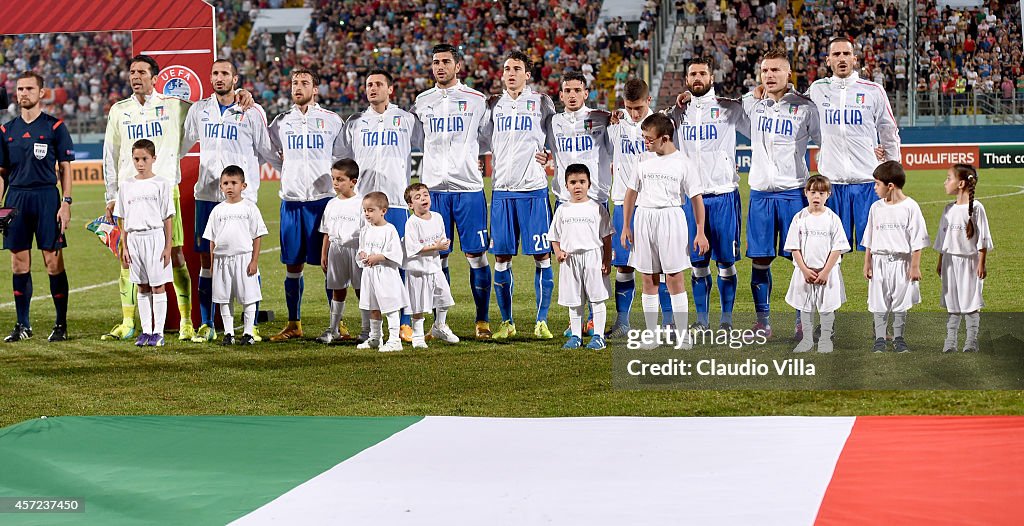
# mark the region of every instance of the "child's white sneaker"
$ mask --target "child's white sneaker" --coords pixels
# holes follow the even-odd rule
[[[381,345],[381,340],[378,338],[369,338],[355,347],[358,349],[364,350],[371,349],[378,349]]]
[[[390,339],[384,344],[378,348],[378,352],[397,352],[402,351],[403,348],[401,338],[396,338],[394,339]]]
[[[460,340],[446,324],[436,324],[431,328],[431,333],[433,337],[447,343],[458,343]]]
[[[413,337],[412,342],[412,348],[415,349],[424,349],[424,350],[429,348],[425,341],[424,337]]]

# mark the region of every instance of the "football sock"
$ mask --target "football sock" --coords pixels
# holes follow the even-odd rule
[[[67,318],[69,287],[67,273],[63,271],[61,273],[49,277],[50,285],[50,292],[54,303],[56,316],[54,324],[67,326]]]
[[[731,264],[726,267],[719,266],[717,285],[720,297],[722,313],[720,323],[731,325],[736,295],[738,287],[738,279],[735,264]]]
[[[537,300],[537,313],[536,317],[537,321],[546,321],[551,303],[554,286],[554,277],[551,258],[538,261],[535,260],[535,292]]]
[[[604,302],[591,302],[591,311],[593,315],[594,325],[594,335],[604,336],[607,314],[606,307]]]
[[[153,334],[153,296],[152,292],[148,293],[139,292],[137,296],[137,300],[142,332],[144,334]]]
[[[489,307],[491,291],[491,274],[489,264],[486,253],[479,256],[468,258],[470,269],[470,283],[476,311],[476,321],[489,321]]]
[[[705,326],[709,325],[710,292],[712,281],[709,265],[704,264],[704,266],[695,266],[692,271],[691,280],[696,312],[697,322]]]
[[[513,275],[511,267],[511,262],[504,262],[498,261],[494,267],[494,292],[502,321],[512,321],[513,317],[512,312]]]
[[[670,293],[668,291],[667,285],[663,280],[659,285],[659,302],[661,309],[663,325],[674,325],[674,319],[672,314],[671,297]]]
[[[894,338],[903,336],[904,329],[907,315],[906,310],[901,312],[894,312],[893,319],[893,334]]]
[[[582,338],[582,318],[584,310],[584,305],[579,305],[581,306],[569,307],[569,318],[571,335]]]
[[[130,281],[130,270],[126,268],[121,268],[120,273],[119,280],[118,280],[123,319],[122,324],[128,327],[134,327],[134,321],[136,310],[136,300],[138,293],[137,285]]]
[[[201,319],[201,324],[207,325],[213,328],[214,324],[214,306],[212,296],[212,288],[213,284],[212,275],[212,269],[204,269],[200,269],[198,281],[198,290]]]
[[[287,271],[284,285],[286,302],[288,311],[288,321],[299,321],[301,318],[301,303],[304,287],[304,280],[302,272],[294,273]]]
[[[771,265],[752,264],[751,287],[758,322],[769,324],[770,314],[770,299],[772,284]]]
[[[220,305],[221,316],[223,327],[223,331],[225,335],[234,335],[234,323],[233,304],[231,303]]]
[[[168,301],[166,292],[162,293],[154,293],[152,297],[153,323],[153,334],[162,335],[165,327]],[[187,318],[183,318],[183,320],[187,320]]]
[[[389,333],[387,341],[389,342],[398,341],[402,341],[399,339],[400,325],[400,314],[398,310],[385,314]]]
[[[615,293],[616,315],[615,326],[630,326],[629,316],[635,295],[635,280],[634,271],[628,272],[617,272],[615,280]]]
[[[20,274],[14,274],[12,278],[13,286],[13,292],[15,300],[17,318],[17,322],[25,327],[30,327],[30,307],[33,290],[31,272]]]
[[[652,331],[656,329],[658,325],[659,305],[659,294],[641,294],[641,304],[642,306],[646,329]]]
[[[243,334],[253,336],[255,329],[255,323],[257,308],[257,304],[255,303],[245,304],[243,308]]]
[[[875,339],[881,338],[886,339],[888,313],[873,313]]]
[[[191,280],[187,266],[184,265],[180,267],[172,267],[173,281],[179,313],[182,325],[191,325]]]

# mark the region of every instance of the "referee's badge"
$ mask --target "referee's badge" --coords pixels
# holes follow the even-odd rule
[[[34,143],[34,155],[37,159],[42,160],[46,157],[48,149],[48,145],[44,143]]]

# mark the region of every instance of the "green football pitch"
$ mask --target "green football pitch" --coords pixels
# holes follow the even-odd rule
[[[466,262],[458,254],[451,260],[452,288],[457,302],[448,322],[465,341],[457,345],[433,344],[429,350],[387,354],[355,350],[352,344],[325,346],[311,340],[327,326],[327,309],[321,270],[306,268],[303,319],[306,341],[229,348],[172,341],[164,348],[142,351],[125,342],[101,342],[98,337],[120,320],[116,260],[83,225],[103,212],[102,186],[77,186],[66,259],[71,284],[70,341],[52,344],[46,342],[54,313],[39,252],[33,254],[35,300],[31,309],[35,338],[14,344],[0,343],[0,426],[43,415],[218,414],[261,415],[472,415],[476,416],[699,415],[1021,414],[1024,410],[1024,391],[633,391],[612,389],[610,352],[560,349],[564,339],[541,341],[531,339],[535,309],[532,259],[520,256],[512,263],[515,274],[515,317],[520,335],[504,343],[471,341],[474,315]],[[990,254],[985,294],[988,312],[1017,312],[1024,308],[1022,211],[1024,207],[1024,170],[991,170],[982,172],[977,195],[988,211],[996,249]],[[268,182],[261,189],[261,208],[271,233],[264,240],[260,265],[263,278],[264,307],[286,318],[283,288],[284,268],[279,262],[277,184]],[[943,172],[910,172],[906,192],[920,203],[933,234],[947,198],[942,189]],[[867,283],[860,274],[863,253],[845,256],[842,266],[849,300],[842,312],[865,312]],[[922,258],[922,303],[913,311],[941,313],[935,251],[926,250]],[[792,321],[794,311],[782,301],[793,267],[781,258],[774,265],[773,319]],[[15,322],[8,265],[0,271],[0,328],[6,332]],[[737,315],[754,311],[749,290],[749,259],[739,263],[740,285],[736,306]],[[567,325],[567,311],[553,303],[548,324],[558,333]],[[346,316],[350,328],[359,326],[355,301],[348,301]],[[264,336],[279,330],[282,321],[262,326]],[[717,321],[717,290],[712,295],[712,323]],[[500,318],[492,299],[491,318],[495,329]],[[634,312],[633,327],[642,325],[640,312]]]

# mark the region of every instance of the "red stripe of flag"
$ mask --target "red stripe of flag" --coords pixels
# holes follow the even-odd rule
[[[1017,525],[1024,523],[1024,418],[1020,417],[858,417],[838,461],[832,478],[818,512],[815,524],[820,525]]]

